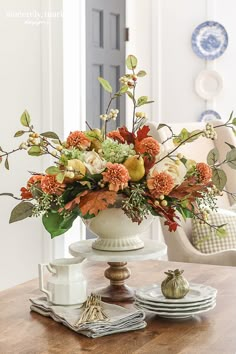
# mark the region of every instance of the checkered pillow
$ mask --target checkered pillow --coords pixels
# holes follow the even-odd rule
[[[198,220],[192,219],[192,242],[193,246],[203,253],[213,253],[225,250],[232,249],[236,249],[236,213],[226,210],[218,210],[218,212],[214,212],[210,214],[207,221],[211,224],[217,225],[226,224],[224,227],[227,233],[225,237],[220,237],[216,235],[214,230],[205,224],[201,224]]]

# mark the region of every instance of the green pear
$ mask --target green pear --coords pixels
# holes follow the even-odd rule
[[[136,182],[142,179],[145,174],[144,160],[143,159],[140,155],[135,155],[127,158],[127,160],[123,163],[124,165],[127,169],[128,170],[131,181]]]

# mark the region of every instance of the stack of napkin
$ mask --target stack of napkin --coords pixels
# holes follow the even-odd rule
[[[50,317],[56,321],[61,323],[78,333],[85,335],[85,336],[95,338],[115,333],[119,333],[128,331],[141,329],[146,327],[146,322],[144,321],[145,315],[143,311],[133,308],[129,309],[113,304],[101,302],[102,309],[109,319],[105,321],[82,323],[76,326],[76,324],[84,311],[83,307],[78,305],[70,306],[60,306],[49,303],[45,297],[39,297],[37,298],[31,298],[31,310],[36,312],[44,316]]]

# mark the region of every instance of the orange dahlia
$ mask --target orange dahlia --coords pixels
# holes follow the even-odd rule
[[[146,137],[140,141],[137,141],[135,145],[135,151],[141,154],[145,154],[145,153],[149,154],[154,157],[155,156],[160,152],[160,145],[154,138],[150,137]]]
[[[60,195],[63,193],[65,186],[66,185],[58,182],[57,183],[56,176],[54,175],[46,175],[45,177],[44,175],[41,181],[41,188],[44,193],[49,194],[53,194]]]
[[[203,163],[197,163],[196,166],[197,171],[199,174],[200,182],[204,184],[207,184],[210,180],[212,176],[212,170],[209,165],[206,165],[208,164],[201,162]]]
[[[103,181],[109,183],[109,190],[118,192],[117,191],[120,189],[124,190],[123,189],[128,186],[128,181],[130,178],[128,171],[125,166],[121,164],[108,162],[106,166],[108,170],[102,173],[103,177]]]
[[[150,192],[153,197],[156,198],[160,197],[160,195],[167,195],[170,193],[174,186],[174,181],[171,175],[165,172],[164,171],[159,173],[156,171],[154,171],[151,177],[147,179],[147,185]]]
[[[66,143],[67,148],[74,147],[83,150],[85,150],[90,146],[91,142],[85,135],[83,132],[79,131],[73,131],[75,132],[71,132],[67,138]]]

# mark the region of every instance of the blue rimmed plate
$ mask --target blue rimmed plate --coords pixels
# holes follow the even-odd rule
[[[203,59],[209,60],[213,60],[221,56],[225,51],[228,45],[228,35],[224,27],[220,23],[213,21],[206,21],[195,28],[195,29],[192,35],[192,48],[196,55]]]
[[[221,120],[221,116],[216,111],[212,110],[205,110],[205,111],[201,113],[199,120],[199,121],[204,122],[208,122],[216,120]]]

